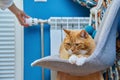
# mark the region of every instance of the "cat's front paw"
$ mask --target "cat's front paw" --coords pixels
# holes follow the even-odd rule
[[[72,55],[69,59],[69,63],[74,64],[76,63],[78,57],[74,55]]]
[[[77,66],[81,66],[85,63],[86,59],[86,57],[79,57],[81,58],[77,58],[76,64]]]

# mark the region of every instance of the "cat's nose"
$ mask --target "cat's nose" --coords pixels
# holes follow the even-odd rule
[[[72,46],[71,51],[74,52],[74,48]]]
[[[73,48],[73,50],[71,50],[73,54],[76,54],[76,52]]]
[[[74,49],[71,49],[72,52],[74,52]]]

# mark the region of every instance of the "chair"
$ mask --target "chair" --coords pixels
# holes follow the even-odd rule
[[[86,59],[85,63],[81,66],[77,66],[73,64],[71,64],[67,61],[69,60],[60,59],[59,56],[59,55],[50,56],[39,59],[35,61],[30,65],[35,66],[40,66],[48,68],[52,70],[59,71],[67,73],[76,75],[81,76],[85,75],[99,71],[104,70],[112,65],[113,65],[114,62],[116,57],[115,44],[116,40],[116,35],[118,20],[120,17],[120,4],[119,6],[120,0],[114,0],[110,6],[107,10],[100,25],[100,28],[99,28],[97,33],[95,37],[95,41],[97,45],[95,50],[91,56]]]

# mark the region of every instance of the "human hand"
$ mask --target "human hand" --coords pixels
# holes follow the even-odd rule
[[[9,10],[13,12],[15,14],[21,25],[26,27],[29,26],[29,25],[25,23],[25,18],[29,18],[29,16],[27,15],[21,10],[14,5],[16,4],[13,4],[13,5],[9,7]]]
[[[24,11],[19,10],[18,12],[17,10],[16,16],[19,21],[21,25],[26,27],[30,25],[26,24],[25,19],[25,18],[29,18],[30,17],[23,12]]]

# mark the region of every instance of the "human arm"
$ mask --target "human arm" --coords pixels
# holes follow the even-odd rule
[[[30,17],[23,12],[23,11],[16,7],[17,6],[13,3],[10,7],[8,7],[9,10],[15,14],[21,25],[26,26],[27,26],[29,25],[25,23],[25,18],[29,18]]]

